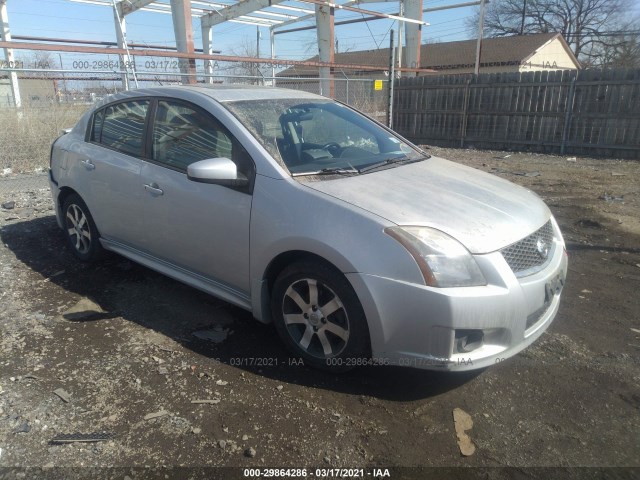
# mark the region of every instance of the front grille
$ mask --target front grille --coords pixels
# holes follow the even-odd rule
[[[553,254],[553,250],[555,245],[553,241],[553,228],[550,220],[545,225],[535,232],[515,243],[501,250],[502,255],[516,276],[523,276],[531,274],[543,267]],[[546,255],[544,254],[546,244]]]

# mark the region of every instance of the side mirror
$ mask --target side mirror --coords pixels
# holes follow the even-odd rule
[[[187,168],[187,175],[188,179],[196,182],[223,185],[223,186],[242,187],[248,185],[248,179],[241,174],[238,173],[236,164],[228,158],[221,157],[217,158],[207,159],[192,163]]]

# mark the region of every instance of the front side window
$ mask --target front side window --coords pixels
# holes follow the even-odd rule
[[[188,165],[197,161],[213,158],[224,157],[233,160],[234,152],[234,143],[229,133],[209,114],[177,102],[159,100],[153,128],[152,158],[159,163],[181,171],[186,171]]]
[[[146,117],[150,102],[146,100],[133,101],[123,102],[108,106],[104,109],[104,117],[101,130],[100,143],[105,146],[119,151],[125,154],[137,157],[142,156],[143,146],[143,137]],[[96,125],[94,122],[94,133]],[[99,118],[96,115],[95,120]]]

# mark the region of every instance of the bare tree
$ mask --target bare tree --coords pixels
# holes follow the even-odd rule
[[[19,60],[25,68],[33,69],[36,71],[30,71],[25,75],[34,78],[43,78],[54,77],[57,75],[49,70],[54,69],[59,69],[59,61],[55,58],[53,53],[49,51],[33,51],[33,52],[25,56],[20,57]]]
[[[640,68],[640,36],[636,34],[634,35],[622,35],[614,37],[609,45],[606,45],[601,48],[602,57],[602,64],[612,68]]]
[[[630,37],[640,38],[640,31],[637,27],[640,14],[635,8],[635,0],[495,0],[488,5],[485,20],[485,31],[488,36],[495,37],[552,32],[561,33],[578,59],[584,65],[605,66],[607,59],[611,57],[607,52],[627,44]],[[478,13],[468,21],[468,27],[473,36],[477,33]]]
[[[244,80],[234,79],[234,83],[242,81],[242,83],[259,84],[262,82],[262,76],[266,74],[267,68],[262,63],[247,61],[245,62],[235,62],[225,65],[220,66],[217,70],[225,73],[240,77],[254,77],[252,78],[244,78]],[[231,49],[231,55],[236,56],[253,58],[257,57],[257,53],[256,44],[251,41],[247,38],[244,38],[244,41],[239,45]]]

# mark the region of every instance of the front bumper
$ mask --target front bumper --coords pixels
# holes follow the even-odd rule
[[[556,240],[553,254],[544,269],[530,276],[517,278],[499,252],[474,257],[488,282],[484,287],[436,288],[404,282],[382,277],[355,273],[347,275],[362,303],[369,325],[374,363],[396,365],[435,370],[463,371],[487,367],[515,355],[536,340],[550,325],[557,313],[568,264],[566,251],[562,240]]]

